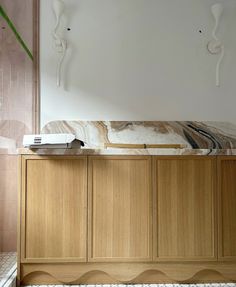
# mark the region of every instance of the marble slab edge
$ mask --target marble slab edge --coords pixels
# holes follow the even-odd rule
[[[103,148],[105,143],[140,144],[179,144],[184,145],[186,149],[236,149],[236,125],[231,123],[223,122],[207,122],[185,121],[80,121],[74,120],[76,121],[53,121],[46,124],[42,129],[42,133],[71,133],[77,136],[75,137],[85,142],[87,148]]]
[[[160,156],[171,155],[197,155],[201,156],[210,155],[208,156],[223,155],[232,156],[236,155],[236,149],[157,149],[100,149],[88,149],[84,148],[80,149],[38,149],[32,150],[25,148],[20,148],[17,150],[19,155],[46,155],[44,156],[51,155],[108,155],[156,155]]]

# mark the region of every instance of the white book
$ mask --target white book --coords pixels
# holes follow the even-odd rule
[[[76,138],[75,135],[68,133],[64,134],[42,134],[28,135],[24,135],[23,140],[23,146],[30,149],[54,148],[64,148],[62,149],[69,148],[79,148],[84,145],[84,143]]]

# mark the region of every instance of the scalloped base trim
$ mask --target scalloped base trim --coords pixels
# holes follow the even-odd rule
[[[221,282],[222,283],[236,282],[236,264],[231,263],[229,264],[177,264],[173,263],[167,264],[150,264],[122,263],[118,264],[112,263],[97,263],[93,264],[89,263],[85,264],[74,263],[56,264],[22,264],[21,269],[21,285],[43,285],[72,284],[74,285],[81,284],[152,284],[159,283],[164,284],[179,283],[186,284],[209,283]]]

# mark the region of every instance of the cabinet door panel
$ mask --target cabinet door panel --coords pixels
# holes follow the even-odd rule
[[[87,203],[87,160],[85,157],[74,159],[76,158],[63,159],[58,157],[54,159],[49,158],[47,159],[27,159],[25,162],[25,208],[24,217],[25,215],[25,224],[23,248],[23,259],[30,261],[61,261],[65,260],[86,261],[86,229],[87,213],[86,209]]]
[[[155,164],[156,169],[157,195],[156,201],[157,207],[157,212],[156,217],[157,221],[156,236],[156,252],[155,257],[159,260],[214,260],[216,256],[215,252],[214,207],[214,180],[215,164],[214,160],[207,158],[201,159],[197,158],[185,159],[167,158],[165,159],[156,159]]]
[[[218,165],[219,179],[219,236],[219,246],[220,244],[219,252],[220,258],[230,260],[236,260],[236,157],[228,157],[219,157]]]
[[[151,182],[150,158],[146,157],[108,157],[102,158],[94,157],[89,161],[91,181],[91,200],[91,226],[90,243],[91,247],[90,252],[90,261],[149,261],[151,256]]]

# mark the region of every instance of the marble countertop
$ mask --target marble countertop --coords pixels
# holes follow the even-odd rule
[[[207,155],[211,156],[218,155],[236,155],[236,149],[188,149],[190,148],[182,149],[165,149],[161,148],[141,149],[114,148],[100,149],[87,148],[75,149],[37,149],[31,150],[27,148],[18,148],[18,154],[23,155],[46,155],[44,156],[51,155],[164,155]]]
[[[230,123],[220,122],[185,122],[137,121],[133,121],[129,122],[125,121],[54,121],[49,123],[42,129],[42,133],[73,133],[77,139],[84,141],[85,147],[78,149],[43,149],[31,150],[23,148],[18,148],[18,154],[29,155],[159,155],[171,155],[236,155],[236,125]],[[104,148],[105,144],[157,144],[161,145],[166,144],[170,145],[175,144],[180,144],[182,148],[124,148],[116,148],[112,147]]]
[[[81,140],[85,143],[87,148],[103,148],[105,144],[171,144],[181,144],[187,149],[221,149],[225,150],[232,149],[236,149],[236,125],[232,123],[222,122],[207,122],[185,121],[78,121],[53,121],[44,126],[41,132],[46,134],[51,133],[71,133],[75,135],[77,139]]]

